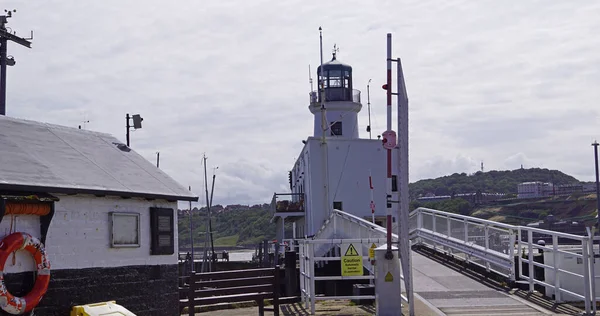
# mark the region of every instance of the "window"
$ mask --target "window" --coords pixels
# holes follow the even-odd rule
[[[329,81],[328,88],[330,87],[334,88],[338,87],[342,87],[342,75],[341,71],[337,70],[330,70],[328,73],[328,77]]]
[[[334,209],[342,211],[343,210],[342,207],[342,202],[340,201],[334,201],[333,203],[333,207]]]
[[[140,240],[139,238],[140,234],[139,223],[140,213],[129,213],[111,212],[109,213],[111,225],[111,248],[140,247]]]
[[[151,255],[167,255],[174,254],[174,220],[173,209],[167,208],[150,208],[151,240]]]
[[[342,134],[342,122],[341,122],[337,121],[339,122],[334,122],[331,126],[330,131],[331,129],[331,136],[341,136]]]

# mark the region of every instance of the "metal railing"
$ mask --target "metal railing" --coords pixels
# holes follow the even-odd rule
[[[271,215],[277,212],[293,213],[298,212],[305,212],[305,201],[303,193],[274,193],[272,199],[270,207],[271,211]]]
[[[340,87],[339,88],[329,87],[331,88],[326,88],[324,92],[325,96],[325,102],[346,101],[350,102],[361,103],[361,91],[356,89],[352,89]],[[310,91],[309,94],[310,105],[316,106],[320,102],[319,93],[318,91]]]
[[[595,312],[596,301],[600,300],[600,296],[596,294],[595,280],[600,279],[594,272],[594,253],[593,240],[600,241],[600,237],[592,237],[594,232],[588,232],[588,236],[582,236],[530,227],[512,225],[426,208],[419,208],[410,213],[410,240],[412,244],[425,246],[483,268],[487,271],[500,275],[513,282],[528,285],[528,291],[532,292],[541,287],[545,287],[545,296],[553,297],[556,303],[577,301],[584,303],[585,314],[590,315]],[[314,239],[306,239],[298,249],[304,254],[302,268],[303,284],[303,299],[308,300],[313,297],[314,281],[320,281],[312,277],[315,263],[325,260],[336,260],[326,256],[331,247],[327,244],[334,239],[354,238],[358,240],[381,239],[385,244],[386,229],[346,212],[334,210],[330,216],[315,235]],[[536,262],[536,251],[542,252],[544,262]],[[392,233],[392,241],[397,244],[398,236]],[[321,297],[315,299],[335,299],[331,297]],[[546,244],[537,244],[541,240],[546,240]],[[327,239],[327,243],[318,241]]]
[[[418,244],[427,244],[437,251],[441,251],[453,256],[461,258],[467,262],[481,266],[488,271],[493,271],[513,281],[515,280],[514,253],[514,245],[518,227],[510,225],[492,221],[425,208],[419,208],[411,213],[411,232],[410,236],[411,240],[416,240]]]
[[[530,227],[510,225],[482,219],[425,208],[419,208],[410,213],[410,239],[421,245],[427,246],[437,251],[453,255],[473,264],[484,267],[488,271],[492,271],[518,283],[528,284],[528,292],[536,291],[536,285],[545,287],[546,296],[554,296],[555,303],[560,303],[568,301],[583,301],[586,315],[590,315],[596,312],[596,301],[600,299],[596,296],[594,280],[600,278],[595,276],[593,240],[600,240],[600,236],[592,238],[593,233],[588,231],[588,237]],[[535,251],[543,254],[543,263],[535,260]],[[575,267],[580,264],[582,268],[575,268],[566,258],[577,261]],[[535,269],[543,269],[542,277],[536,276]],[[565,277],[570,277],[573,282],[567,286]],[[551,245],[545,245],[545,240],[551,240]],[[540,245],[536,240],[544,240]],[[518,261],[518,270],[514,261]]]
[[[315,265],[320,262],[341,261],[341,253],[335,247],[342,244],[351,243],[367,249],[373,243],[386,243],[386,238],[362,238],[360,239],[302,239],[298,240],[299,245],[300,277],[301,301],[305,304],[305,308],[310,308],[311,314],[315,315],[315,302],[318,300],[357,300],[376,299],[376,295],[356,295],[334,296],[317,295],[315,292],[315,282],[320,281],[361,280],[374,280],[374,269],[368,269],[368,275],[356,276],[315,276]],[[315,250],[315,245],[324,245],[334,251],[329,251],[328,255],[317,256]],[[370,263],[369,257],[362,255],[363,265],[366,268]]]

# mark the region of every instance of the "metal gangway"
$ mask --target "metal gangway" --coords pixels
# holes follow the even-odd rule
[[[597,246],[594,250],[593,240],[600,241],[600,237],[594,237],[594,231],[588,230],[588,236],[582,236],[540,229],[532,227],[511,225],[422,207],[411,212],[409,218],[410,223],[409,240],[412,246],[421,246],[477,266],[502,277],[510,284],[526,284],[530,293],[541,287],[545,288],[545,296],[557,303],[573,302],[582,304],[586,315],[594,315],[596,311],[596,303],[600,296],[596,289],[596,281],[600,276],[595,276],[594,251],[600,252]],[[386,236],[385,228],[353,215],[334,209],[333,212],[313,238],[300,243],[301,259],[309,264],[303,267],[301,263],[301,293],[304,301],[314,306],[314,284],[315,278],[310,267],[315,264],[315,258],[322,260],[332,256],[331,245],[322,241],[346,240],[362,241],[365,252],[371,240],[383,241]],[[543,253],[544,263],[534,259],[535,253]],[[398,234],[392,234],[392,243],[398,243]],[[540,270],[544,272],[542,278],[533,270]]]

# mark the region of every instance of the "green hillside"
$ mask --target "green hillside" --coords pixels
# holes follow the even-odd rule
[[[225,208],[221,205],[217,205],[212,208],[212,225],[214,242],[215,246],[252,246],[256,245],[264,240],[271,240],[275,238],[275,224],[270,223],[271,216],[268,204],[250,206],[244,205],[230,205]],[[204,245],[204,238],[208,221],[206,208],[199,209],[194,209],[193,226],[195,245]],[[190,229],[189,214],[178,216],[179,238],[179,245],[187,248],[190,244]]]
[[[517,187],[518,183],[533,181],[551,182],[558,185],[565,184],[579,183],[580,181],[573,177],[557,170],[553,170],[537,168],[531,168],[529,169],[518,169],[510,171],[499,171],[479,172],[469,175],[465,173],[458,173],[433,179],[422,180],[409,184],[409,189],[412,200],[427,194],[442,195],[449,195],[463,193],[473,193],[478,191],[490,193],[504,193],[509,194],[517,192]]]

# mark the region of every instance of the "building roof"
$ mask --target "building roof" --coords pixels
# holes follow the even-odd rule
[[[199,198],[150,162],[109,134],[102,133],[32,121],[0,116],[0,190],[55,193],[110,195],[186,201],[197,201]]]

